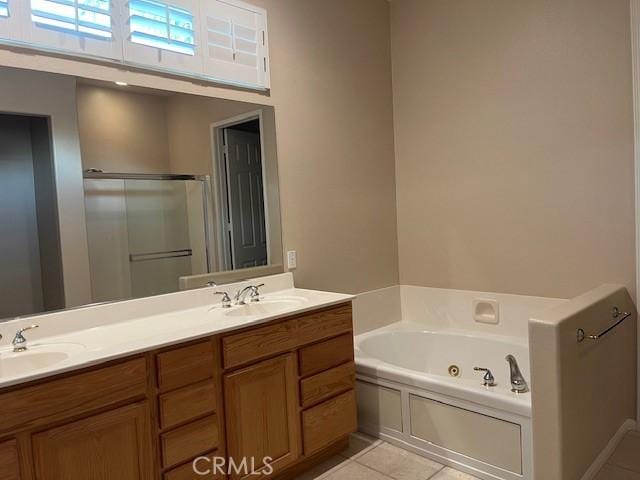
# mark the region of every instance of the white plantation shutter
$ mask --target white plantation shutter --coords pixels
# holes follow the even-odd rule
[[[268,49],[266,31],[266,13],[263,9],[233,0],[202,0],[201,5],[202,27],[202,37],[206,43],[203,54],[204,60],[204,73],[219,80],[242,84],[269,87],[269,80]]]
[[[8,0],[0,0],[0,18],[7,18],[10,16]]]
[[[0,39],[13,40],[17,38],[21,25],[19,16],[20,0],[0,0]]]
[[[172,6],[167,3],[149,0],[130,0],[129,4],[130,14],[129,22],[131,31],[131,41],[140,44],[187,55],[195,55],[195,49],[194,14],[187,10]]]
[[[198,74],[202,74],[202,62],[200,51],[198,25],[199,10],[197,0],[129,0],[126,15],[128,28],[124,45],[124,60],[131,63],[151,66],[174,71]]]
[[[40,27],[47,28],[64,33],[75,34],[79,36],[90,36],[107,39],[111,39],[113,35],[112,31],[113,25],[111,17],[112,9],[110,0],[31,0],[31,21]]]
[[[265,10],[237,0],[0,0],[0,43],[19,44],[36,50],[99,59],[105,59],[140,67],[253,88],[270,88],[268,53],[267,14]]]
[[[23,15],[22,24],[18,39],[31,44],[40,45],[57,50],[61,50],[114,59],[121,58],[121,38],[119,34],[117,10],[114,6],[114,0],[19,0],[24,2],[22,8],[29,9],[28,15]]]

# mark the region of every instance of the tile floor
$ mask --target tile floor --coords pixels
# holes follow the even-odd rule
[[[477,480],[476,478],[422,457],[361,433],[352,435],[349,448],[340,454],[333,457],[297,478],[297,480],[426,480]]]
[[[640,432],[633,431],[626,434],[626,435],[608,461],[596,477],[595,480],[640,480]]]
[[[333,457],[297,478],[297,480],[464,480],[478,480],[471,476],[401,449],[361,433],[352,435],[349,448],[340,454]],[[640,432],[631,431],[627,434],[594,480],[640,480]]]

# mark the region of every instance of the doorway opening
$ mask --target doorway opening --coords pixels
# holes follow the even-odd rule
[[[53,159],[50,119],[46,117],[0,113],[0,250],[2,254],[0,262],[0,318],[33,314],[65,308],[55,177]]]
[[[266,226],[267,218],[265,195],[264,150],[263,146],[262,111],[250,113],[211,125],[215,153],[214,168],[216,174],[219,203],[218,220],[219,231],[218,240],[219,263],[227,270],[233,270],[268,265],[268,238]]]

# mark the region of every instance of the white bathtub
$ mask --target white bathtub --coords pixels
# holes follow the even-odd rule
[[[483,335],[456,330],[430,331],[423,326],[407,322],[401,322],[360,335],[355,338],[360,426],[361,430],[484,479],[532,479],[531,438],[531,398],[529,393],[517,394],[511,392],[508,365],[504,357],[510,353],[516,358],[525,379],[529,381],[529,360],[528,345],[520,338]],[[490,368],[498,385],[488,388],[482,385],[482,372],[474,372],[473,367]],[[451,376],[449,370],[452,365],[458,369],[459,376]]]

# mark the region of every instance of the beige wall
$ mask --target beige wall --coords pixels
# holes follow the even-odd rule
[[[144,173],[169,173],[169,147],[167,135],[166,108],[167,98],[150,94],[79,84],[77,89],[78,117],[83,167],[100,169],[109,172]]]
[[[397,284],[398,274],[393,137],[393,108],[390,96],[391,84],[389,24],[389,3],[384,0],[251,0],[268,10],[271,54],[272,89],[270,95],[209,86],[195,82],[62,59],[0,50],[0,64],[33,68],[110,80],[123,80],[133,84],[273,105],[276,110],[284,246],[298,251],[298,269],[294,272],[298,286],[349,292],[360,292]]]
[[[265,155],[266,209],[267,229],[269,233],[269,264],[274,265],[283,265],[283,260],[277,142],[274,107],[219,99],[208,99],[198,96],[176,95],[168,99],[166,107],[170,156],[171,173],[193,173],[210,176],[212,180],[211,185],[217,206],[221,205],[218,183],[213,167],[214,152],[211,129],[212,125],[245,114],[261,111],[263,128],[262,133]],[[222,270],[221,233],[217,227],[221,224],[220,216],[222,212],[216,208],[213,214],[215,221],[214,243],[218,252],[214,261],[215,270]]]
[[[561,297],[571,297],[605,282],[622,283],[634,293],[634,198],[632,90],[629,0],[537,0],[533,2],[458,0],[393,0],[391,16],[400,267],[401,283],[441,287]]]
[[[64,285],[65,305],[70,307],[91,303],[91,288],[85,223],[84,196],[82,178],[82,169],[75,103],[76,82],[73,78],[41,73],[24,72],[19,70],[3,69],[0,73],[2,82],[0,93],[0,111],[5,112],[29,114],[50,117],[58,210],[58,221],[60,228],[60,244]]]

